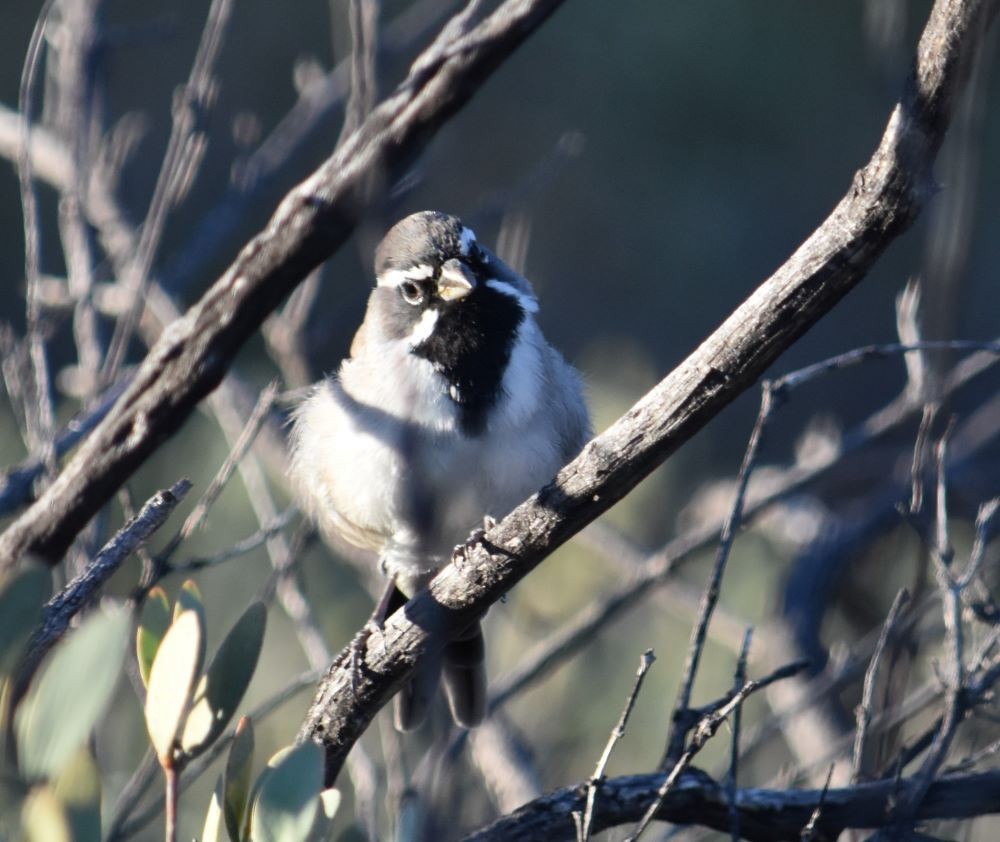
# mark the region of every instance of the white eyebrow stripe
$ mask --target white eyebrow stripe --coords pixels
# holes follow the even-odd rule
[[[439,315],[439,311],[435,309],[426,309],[422,314],[410,334],[407,341],[411,349],[417,347],[430,338],[434,330]]]
[[[477,239],[475,233],[467,227],[463,226],[461,236],[460,251],[463,256],[467,256],[470,252],[471,247],[477,242]]]
[[[435,272],[434,268],[426,264],[421,264],[404,270],[400,269],[389,269],[381,275],[377,277],[377,286],[382,287],[398,287],[403,283],[409,281],[418,281],[425,280],[434,276]]]
[[[516,299],[524,310],[529,313],[537,313],[539,310],[537,299],[507,282],[496,279],[492,279],[485,282],[487,286],[497,291]]]

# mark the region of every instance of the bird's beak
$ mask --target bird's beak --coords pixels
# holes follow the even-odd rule
[[[467,266],[460,260],[453,258],[445,262],[441,269],[438,284],[438,296],[445,301],[455,301],[463,298],[473,291],[476,285],[475,277]]]

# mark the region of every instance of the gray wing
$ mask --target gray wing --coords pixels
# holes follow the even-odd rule
[[[575,457],[592,436],[591,422],[584,395],[584,387],[581,375],[552,346],[547,346],[547,364],[549,381],[548,396],[551,417],[555,419],[556,432],[559,440],[562,463],[565,464]]]

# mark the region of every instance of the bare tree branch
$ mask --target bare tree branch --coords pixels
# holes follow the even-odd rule
[[[895,780],[888,780],[839,789],[790,790],[740,789],[737,800],[742,836],[750,841],[797,840],[821,802],[823,806],[815,828],[821,838],[834,838],[847,828],[876,828],[886,822],[892,798],[897,792]],[[576,838],[571,813],[583,808],[587,786],[579,783],[542,797],[465,838],[465,842],[555,842]],[[931,785],[917,813],[917,820],[970,818],[1000,811],[1000,770],[983,773],[940,778]],[[695,824],[727,833],[730,822],[727,789],[696,769],[688,769],[665,799],[655,818],[678,824]],[[605,784],[594,820],[594,831],[636,822],[660,786],[665,775],[658,773],[609,779]],[[905,779],[899,783],[906,792],[914,783]]]
[[[996,2],[937,0],[920,42],[915,68],[874,155],[829,217],[769,280],[765,281],[697,350],[603,434],[595,438],[556,478],[466,549],[418,595],[366,639],[363,669],[352,669],[348,648],[335,660],[316,697],[299,737],[317,739],[326,748],[328,781],[335,778],[345,753],[426,651],[468,626],[552,551],[621,498],[760,375],[764,368],[857,284],[888,244],[912,223],[932,192],[931,168],[977,39],[995,14]]]
[[[56,643],[66,630],[71,620],[108,580],[127,558],[151,537],[162,525],[191,488],[189,480],[180,480],[169,489],[162,490],[153,495],[133,518],[117,532],[79,576],[74,579],[45,606],[41,625],[30,643],[28,662],[34,665]]]

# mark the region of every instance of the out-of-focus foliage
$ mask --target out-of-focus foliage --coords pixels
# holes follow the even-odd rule
[[[183,585],[174,608],[174,617],[157,648],[151,645],[165,607],[161,604],[146,616],[155,624],[151,631],[143,621],[137,633],[137,649],[141,652],[151,649],[153,658],[147,683],[145,714],[150,737],[162,767],[181,769],[212,745],[226,729],[253,676],[263,642],[267,615],[266,606],[256,601],[248,607],[221,643],[210,665],[202,672],[205,656],[205,612],[200,592],[191,580]]]
[[[20,686],[20,668],[27,652],[27,643],[42,614],[42,604],[50,583],[50,574],[38,569],[27,569],[0,583],[0,605],[8,609],[2,612],[0,648],[0,734],[14,734],[13,746],[0,739],[0,837],[35,841],[95,842],[101,838],[101,774],[86,743],[105,714],[115,686],[120,680],[128,638],[128,614],[120,605],[92,612],[73,633],[56,645],[38,666],[29,687]]]
[[[84,621],[78,631],[57,646],[39,671],[25,697],[17,707],[14,720],[20,770],[28,781],[52,779],[59,775],[65,765],[84,744],[100,717],[104,715],[112,692],[120,677],[127,643],[128,614],[120,608],[93,614]]]

